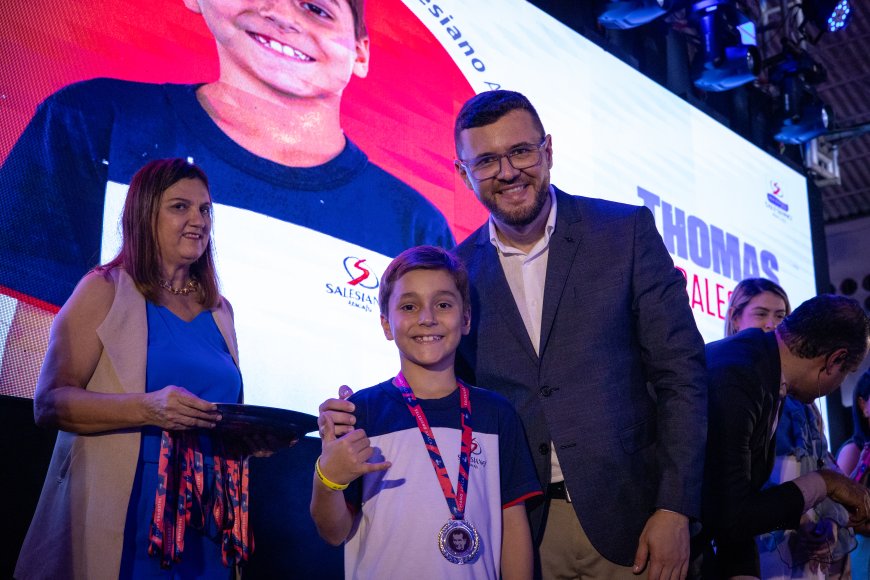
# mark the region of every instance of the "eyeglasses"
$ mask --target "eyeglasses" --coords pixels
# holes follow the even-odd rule
[[[473,178],[480,181],[492,178],[498,175],[501,170],[501,159],[506,158],[511,167],[517,170],[527,169],[538,165],[542,159],[542,149],[548,141],[546,136],[539,145],[520,145],[503,154],[497,155],[486,155],[469,160],[457,160]]]

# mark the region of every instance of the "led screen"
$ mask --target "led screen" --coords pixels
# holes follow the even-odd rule
[[[518,90],[532,99],[554,144],[553,184],[568,192],[650,207],[677,266],[686,274],[688,297],[705,340],[720,339],[729,291],[744,277],[763,276],[781,283],[795,305],[815,294],[805,178],[528,3],[515,0],[378,0],[365,7],[369,38],[367,66],[317,82],[339,84],[341,130],[377,170],[374,177],[360,170],[360,157],[319,170],[306,158],[301,173],[274,148],[259,156],[233,116],[216,118],[199,85],[227,81],[221,59],[288,57],[287,70],[250,70],[254,81],[279,85],[314,61],[321,65],[340,43],[326,35],[324,23],[302,20],[287,24],[300,43],[273,44],[243,2],[133,2],[50,0],[36,3],[6,2],[0,8],[0,136],[2,227],[0,234],[0,393],[31,397],[52,317],[88,268],[113,258],[119,246],[119,216],[130,177],[147,159],[171,156],[188,158],[207,172],[215,205],[213,234],[222,290],[234,307],[246,402],[312,412],[342,384],[363,388],[396,373],[399,357],[380,329],[377,299],[380,273],[400,248],[417,243],[448,243],[449,233],[459,242],[485,221],[487,215],[454,172],[452,122],[461,104],[474,93],[495,88]],[[304,140],[306,117],[293,108],[283,118],[270,108],[259,131]],[[330,1],[303,3],[314,15],[348,6]],[[253,99],[234,104],[249,111],[262,104]],[[190,7],[212,5],[205,18]],[[312,152],[325,144],[312,139]]]

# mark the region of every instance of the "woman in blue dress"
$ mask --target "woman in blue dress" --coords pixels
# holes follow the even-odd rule
[[[34,399],[36,423],[60,430],[44,488],[17,564],[15,578],[231,578],[236,564],[248,558],[252,546],[247,521],[247,453],[227,450],[220,438],[208,436],[221,419],[216,402],[241,402],[242,386],[231,306],[218,292],[211,240],[212,205],[207,178],[201,170],[180,158],[148,162],[131,180],[122,219],[122,246],[117,258],[85,275],[56,317]]]

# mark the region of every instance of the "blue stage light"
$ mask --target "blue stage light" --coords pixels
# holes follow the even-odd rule
[[[682,4],[682,0],[631,0],[627,1],[612,1],[598,19],[599,23],[606,28],[613,29],[631,29],[648,23],[675,9]]]
[[[711,61],[706,61],[701,71],[696,77],[694,83],[699,89],[711,92],[718,92],[730,90],[755,80],[760,70],[761,61],[757,47],[749,45],[735,45],[724,48],[724,57]]]
[[[783,123],[778,133],[773,138],[781,143],[792,144],[800,144],[805,143],[828,132],[831,123],[832,115],[831,108],[820,101],[816,100],[810,104],[802,107],[798,117],[786,119]]]
[[[744,43],[747,36],[749,19],[735,8],[732,0],[701,0],[693,3],[691,10],[691,20],[696,22],[702,46],[693,64],[694,86],[706,91],[724,91],[733,89],[754,80],[761,71],[761,56],[756,46]]]
[[[828,28],[832,33],[844,28],[850,20],[851,10],[849,0],[841,0],[835,7],[827,20]]]
[[[853,11],[849,0],[803,0],[802,6],[805,19],[812,23],[819,31],[827,30],[831,32],[836,32],[845,28],[850,21]]]
[[[781,143],[798,144],[805,143],[829,131],[832,119],[832,109],[821,101],[814,87],[826,80],[827,74],[825,69],[806,52],[792,50],[783,53],[774,59],[777,64],[771,68],[770,80],[778,85],[782,97],[780,110],[781,126],[773,138]]]

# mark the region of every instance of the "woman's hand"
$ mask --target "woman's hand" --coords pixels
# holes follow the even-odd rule
[[[146,419],[148,424],[157,426],[165,430],[174,431],[196,429],[212,429],[221,418],[216,404],[203,400],[181,387],[173,385],[169,385],[158,391],[146,394],[144,400]]]

